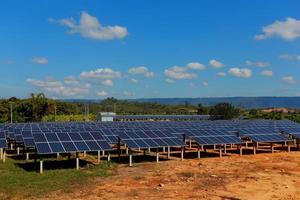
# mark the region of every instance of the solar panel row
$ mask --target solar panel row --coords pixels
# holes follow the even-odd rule
[[[24,143],[25,147],[36,147],[40,153],[50,152],[91,151],[97,148],[101,151],[101,145],[96,141],[104,141],[110,144],[116,144],[118,141],[118,137],[131,148],[139,148],[173,146],[183,146],[183,135],[194,140],[201,145],[226,144],[238,144],[243,142],[239,137],[245,137],[257,142],[275,142],[290,141],[287,135],[283,135],[282,132],[299,137],[295,132],[300,132],[300,128],[299,124],[286,120],[282,120],[278,121],[274,120],[220,120],[216,121],[205,121],[159,122],[107,122],[103,123],[95,122],[80,122],[58,123],[24,123],[8,125],[3,127],[6,132],[8,137],[17,141],[17,142]],[[89,135],[93,132],[101,136],[101,140],[92,140],[94,143],[90,143]],[[35,137],[43,137],[35,135],[43,134],[46,140],[36,142]],[[67,133],[70,140],[65,141],[62,139]],[[88,131],[89,134],[79,135]]]

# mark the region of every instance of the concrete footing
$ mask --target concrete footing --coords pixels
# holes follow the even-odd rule
[[[100,163],[101,157],[101,152],[99,151],[97,151],[97,162]]]
[[[79,170],[79,153],[76,153],[76,170]]]
[[[132,151],[130,151],[129,154],[129,166],[132,167]]]
[[[43,160],[41,158],[40,163],[40,174],[43,174]]]

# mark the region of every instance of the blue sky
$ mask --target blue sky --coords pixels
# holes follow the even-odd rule
[[[1,1],[0,12],[1,23],[0,30],[0,97],[26,97],[32,92],[43,92],[50,98],[105,98],[109,96],[120,98],[186,97],[256,96],[300,96],[300,1],[242,0],[238,1],[196,0],[183,1],[159,0],[144,1],[138,0],[80,1],[38,0]]]

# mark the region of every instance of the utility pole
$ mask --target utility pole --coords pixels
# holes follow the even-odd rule
[[[10,122],[12,125],[13,121],[13,115],[12,106],[12,102],[10,102]]]

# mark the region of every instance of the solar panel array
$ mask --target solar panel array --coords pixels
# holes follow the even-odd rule
[[[114,119],[121,120],[147,120],[151,119],[160,120],[173,120],[177,121],[182,120],[206,120],[210,119],[211,116],[209,115],[117,115],[112,117],[116,118]]]
[[[176,146],[185,146],[185,144],[178,138],[173,134],[159,130],[142,130],[134,129],[134,130],[118,132],[119,138],[130,148],[150,148],[148,147],[155,148],[161,147]]]
[[[170,146],[184,146],[183,139],[191,139],[195,141],[200,145],[231,144],[239,144],[243,143],[243,139],[249,139],[256,142],[283,142],[292,140],[289,135],[300,138],[300,125],[296,123],[286,120],[218,120],[214,121],[204,120],[202,121],[147,121],[117,122],[91,122],[43,123],[29,123],[9,124],[4,126],[2,130],[4,130],[7,138],[14,140],[18,143],[22,143],[26,147],[32,147],[37,149],[38,153],[43,154],[53,153],[87,151],[110,150],[110,145],[117,144],[119,139],[130,148],[154,148]]]
[[[0,129],[0,148],[6,148],[7,146],[6,140],[5,133],[3,129]]]
[[[111,148],[107,141],[103,137],[101,133],[93,131],[87,132],[77,131],[79,132],[71,131],[65,132],[37,132],[33,133],[33,136],[37,151],[40,154],[63,153],[77,152],[90,151],[111,150]]]

